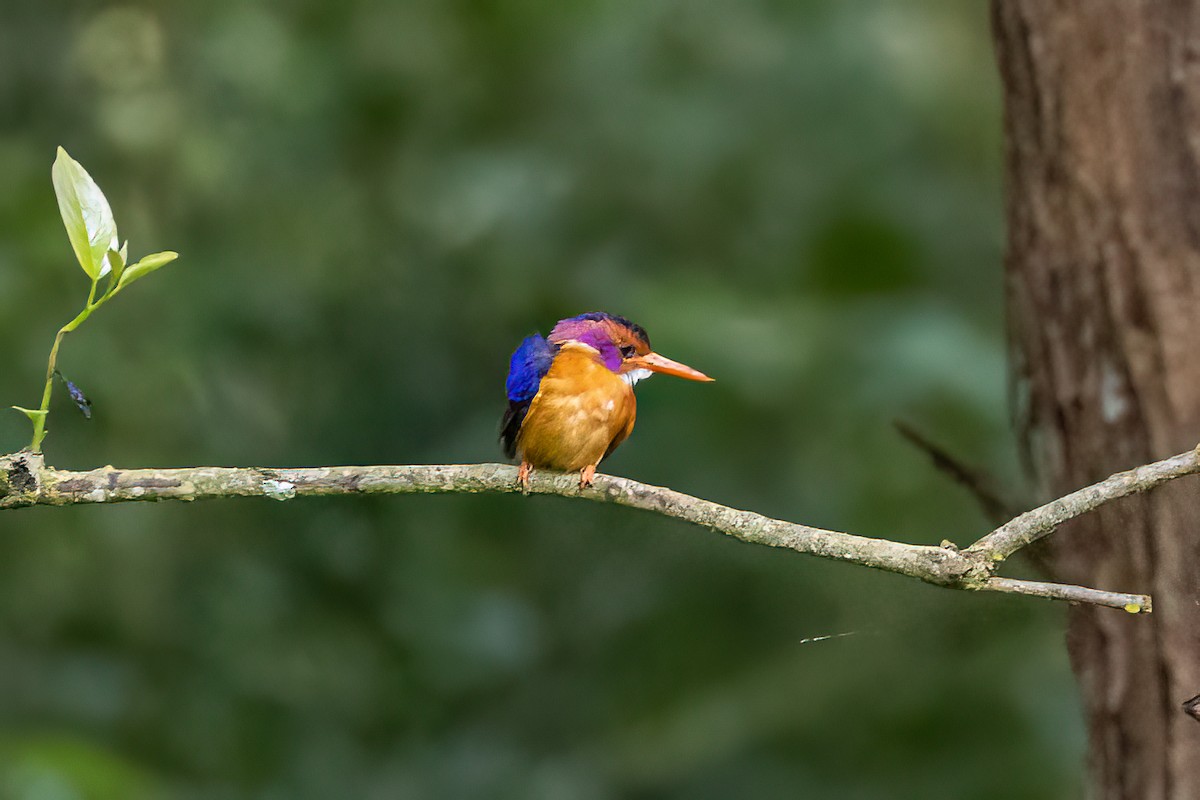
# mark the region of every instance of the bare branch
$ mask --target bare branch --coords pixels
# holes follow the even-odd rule
[[[1175,479],[1200,472],[1200,447],[1163,460],[1115,474],[1099,482],[1075,491],[1016,517],[982,538],[969,547],[966,552],[979,554],[995,561],[1002,561],[1020,549],[1051,533],[1064,522],[1094,510],[1111,501],[1148,490]]]
[[[531,480],[530,492],[609,502],[675,518],[753,543],[767,545],[906,575],[936,585],[960,589],[1015,593],[1145,612],[1152,610],[1150,597],[1074,586],[999,578],[991,574],[1006,555],[1041,536],[1060,523],[1110,500],[1200,470],[1195,452],[1124,473],[1022,515],[962,551],[946,541],[942,546],[916,545],[821,529],[736,509],[667,489],[612,476],[597,475],[594,486],[580,490],[577,475],[537,470]],[[0,509],[45,505],[251,497],[285,500],[310,495],[519,492],[515,467],[498,464],[331,467],[269,469],[208,467],[124,470],[109,466],[89,471],[62,471],[46,467],[40,454],[25,451],[0,458]]]
[[[893,424],[899,433],[914,446],[929,456],[934,466],[964,487],[978,503],[986,518],[994,524],[999,524],[1014,517],[1022,506],[1013,504],[997,489],[994,477],[985,471],[967,464],[930,439],[903,420],[894,420]]]
[[[1028,595],[1122,609],[1130,613],[1148,613],[1152,611],[1150,596],[1103,591],[1075,585],[1020,580],[1001,577],[990,577],[982,588],[986,590]]]

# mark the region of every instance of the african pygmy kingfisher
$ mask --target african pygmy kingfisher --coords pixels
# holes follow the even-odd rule
[[[632,433],[637,414],[633,385],[656,372],[698,381],[714,380],[701,372],[652,352],[646,330],[622,317],[601,312],[591,312],[558,321],[547,338],[536,333],[524,339],[512,356],[506,386],[509,405],[501,424],[501,440],[507,457],[520,459],[519,482],[526,491],[534,467],[580,472],[580,488],[591,485],[598,464]]]

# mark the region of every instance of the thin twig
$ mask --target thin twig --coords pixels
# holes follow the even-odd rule
[[[935,468],[943,472],[966,489],[976,501],[987,519],[997,525],[1014,517],[1022,507],[1011,502],[996,488],[997,482],[993,476],[984,470],[969,465],[930,439],[903,420],[894,420],[893,424],[902,437],[930,457]]]
[[[1152,611],[1151,600],[1148,596],[1095,590],[1090,588],[1074,585],[1020,580],[994,576],[986,580],[983,590],[1021,594],[1079,603],[1084,603],[1122,609],[1132,613],[1148,613]]]

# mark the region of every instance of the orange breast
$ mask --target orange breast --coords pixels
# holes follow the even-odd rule
[[[636,415],[636,403],[631,386],[601,363],[595,350],[584,345],[568,341],[556,356],[529,408],[517,439],[517,449],[521,458],[534,466],[573,471],[597,464],[628,436],[633,428]]]

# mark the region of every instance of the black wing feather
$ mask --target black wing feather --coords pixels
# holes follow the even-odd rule
[[[500,438],[505,456],[511,459],[516,457],[516,440],[525,417],[532,402],[532,398],[524,401],[510,401],[502,419]]]

